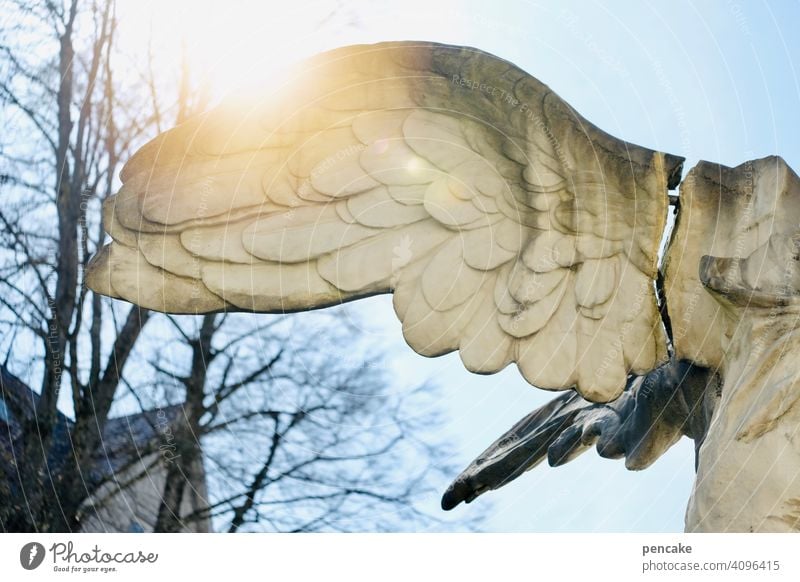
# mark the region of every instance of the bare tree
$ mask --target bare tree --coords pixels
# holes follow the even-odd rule
[[[80,278],[101,231],[94,219],[95,233],[92,237],[90,215],[97,215],[97,199],[107,192],[126,144],[120,139],[121,129],[133,140],[139,134],[130,127],[119,127],[114,113],[116,105],[109,62],[115,30],[113,3],[96,3],[81,11],[74,0],[65,4],[8,2],[2,9],[9,16],[2,40],[3,72],[0,87],[6,125],[16,130],[3,133],[0,156],[4,187],[0,221],[5,242],[0,287],[4,340],[11,366],[34,355],[41,380],[34,413],[21,419],[24,425],[13,450],[25,461],[18,464],[18,481],[12,491],[25,494],[3,503],[3,521],[7,529],[53,531],[78,529],[75,517],[86,495],[82,477],[99,442],[122,370],[150,314],[131,308],[112,334],[104,333],[105,313],[99,298],[88,296]],[[61,389],[68,388],[75,421],[71,459],[59,459],[55,468],[50,457]],[[59,503],[48,502],[56,494]]]
[[[154,468],[140,464],[129,479],[130,467],[116,467],[111,476],[97,474],[98,459],[109,453],[103,438],[114,409],[123,414],[176,403],[182,406],[181,421],[175,425],[173,454],[169,456],[155,529],[175,532],[194,520],[210,518],[230,531],[255,528],[282,531],[330,529],[387,529],[420,517],[413,504],[428,470],[443,463],[437,448],[417,443],[421,421],[403,408],[420,395],[393,394],[386,373],[345,355],[354,351],[354,334],[342,338],[341,326],[328,326],[314,337],[334,340],[304,344],[295,337],[310,337],[296,318],[221,315],[170,318],[102,299],[85,289],[82,275],[91,254],[102,241],[100,202],[114,190],[121,161],[162,127],[189,114],[197,105],[185,70],[177,87],[162,84],[151,66],[144,66],[135,82],[115,77],[117,23],[113,0],[3,1],[0,35],[0,115],[6,129],[0,137],[0,349],[5,355],[3,382],[9,384],[12,370],[36,387],[29,405],[11,410],[20,423],[0,461],[8,466],[0,474],[0,525],[6,531],[77,531],[97,507],[100,487],[122,490]],[[200,460],[206,465],[210,496],[205,508],[186,513],[182,504]],[[126,457],[141,460],[153,450],[130,449]]]
[[[435,520],[415,507],[422,494],[432,493],[425,478],[450,464],[428,429],[439,425],[430,385],[409,392],[392,390],[384,360],[353,341],[353,332],[335,315],[313,317],[305,323],[296,317],[259,317],[221,313],[199,319],[169,318],[172,334],[162,331],[162,337],[171,339],[145,355],[155,376],[142,379],[142,386],[129,385],[130,393],[144,409],[163,401],[184,402],[184,418],[174,436],[174,449],[156,526],[157,531],[183,530],[194,520],[211,518],[218,527],[231,532],[254,529],[274,531],[371,530],[429,526]],[[211,493],[207,507],[189,513],[181,510],[187,490],[196,480],[192,474],[199,454],[204,456]]]

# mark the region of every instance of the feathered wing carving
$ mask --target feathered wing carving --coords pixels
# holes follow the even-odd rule
[[[616,140],[586,121],[543,84],[510,63],[474,49],[416,42],[394,42],[334,50],[304,63],[296,77],[268,95],[235,100],[157,137],[134,156],[122,171],[123,187],[104,207],[105,228],[113,240],[94,260],[87,281],[94,290],[160,311],[194,313],[228,309],[279,312],[319,308],[370,295],[391,292],[405,338],[414,350],[429,357],[457,350],[468,370],[492,374],[514,361],[528,382],[544,389],[576,388],[589,401],[609,401],[622,393],[628,373],[644,374],[666,359],[665,340],[654,293],[658,248],[666,218],[667,192],[679,176],[682,159]]]
[[[448,511],[463,501],[469,503],[482,494],[506,485],[546,459],[551,466],[559,466],[571,461],[594,445],[599,455],[608,458],[625,458],[626,469],[638,470],[648,467],[683,436],[694,439],[696,456],[705,438],[718,397],[719,376],[709,369],[697,366],[685,360],[673,360],[644,376],[631,377],[623,394],[612,403],[602,404],[588,402],[575,393],[562,394],[525,416],[484,451],[453,482],[442,497],[442,507]]]

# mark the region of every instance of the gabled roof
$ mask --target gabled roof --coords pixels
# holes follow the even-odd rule
[[[126,416],[108,419],[104,428],[102,442],[95,455],[94,478],[100,481],[141,457],[158,449],[159,444],[167,439],[184,417],[182,405],[171,405],[159,409],[149,410]],[[14,471],[10,461],[15,460],[14,442],[21,436],[23,420],[33,418],[40,396],[0,363],[0,460],[3,466],[2,471]],[[70,459],[71,438],[74,422],[58,411],[53,440],[48,456],[51,469]]]

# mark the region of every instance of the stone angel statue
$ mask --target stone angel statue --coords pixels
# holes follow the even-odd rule
[[[685,521],[687,531],[784,531],[800,529],[800,392],[797,385],[800,191],[797,177],[780,158],[765,158],[732,169],[703,161],[688,173],[679,190],[683,159],[619,140],[594,126],[542,83],[510,63],[476,49],[419,42],[394,42],[336,49],[305,62],[288,82],[263,94],[234,97],[213,110],[154,138],[122,169],[122,189],[104,203],[103,224],[112,241],[96,255],[85,279],[94,291],[159,311],[190,314],[227,310],[278,313],[321,308],[389,292],[409,347],[428,357],[457,350],[467,370],[490,375],[513,363],[530,385],[547,390],[570,390],[522,419],[469,466],[444,495],[442,506],[448,509],[514,479],[547,457],[552,466],[566,462],[596,442],[600,455],[625,458],[629,469],[645,468],[684,434],[696,440],[697,478]],[[659,253],[671,201],[678,206],[676,223],[662,261]]]

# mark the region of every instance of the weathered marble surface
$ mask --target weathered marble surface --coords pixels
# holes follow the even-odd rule
[[[695,440],[697,475],[686,516],[687,532],[800,532],[800,324],[800,180],[781,158],[769,157],[730,168],[703,161],[691,170],[681,185],[679,215],[667,252],[665,287],[675,355],[670,363],[642,377],[630,378],[624,395],[609,404],[590,403],[575,394],[565,394],[527,415],[467,467],[444,494],[442,505],[447,509],[509,482],[547,458],[552,467],[570,461],[594,444],[602,457],[624,458],[628,469],[645,469],[683,435]]]
[[[611,401],[623,391],[628,373],[644,374],[668,358],[653,286],[668,203],[666,193],[679,176],[682,159],[620,141],[586,121],[543,84],[510,63],[474,49],[408,42],[350,47],[326,53],[302,65],[295,79],[277,92],[232,101],[155,139],[134,156],[122,171],[123,187],[105,206],[105,226],[114,241],[98,255],[89,274],[88,284],[99,292],[160,311],[194,313],[226,309],[277,312],[319,308],[378,293],[394,292],[394,306],[408,344],[421,355],[434,356],[457,350],[469,371],[493,374],[514,361],[528,382],[547,390],[574,387],[592,401]]]
[[[723,379],[721,397],[700,451],[697,477],[687,513],[686,531],[800,531],[800,325],[800,179],[782,159],[774,156],[745,163],[733,169],[703,162],[693,169],[681,187],[681,217],[668,253],[671,262],[666,279],[668,305],[691,305],[691,295],[702,285],[704,305],[695,309],[698,316],[682,335],[675,334],[675,347],[678,354],[696,356],[714,365]],[[687,267],[676,267],[677,248],[691,245],[700,267],[690,273]],[[710,298],[716,305],[706,305]]]
[[[112,240],[93,260],[86,283],[98,292],[169,313],[198,313],[222,310],[281,312],[320,308],[379,293],[394,293],[394,307],[410,347],[430,357],[458,350],[465,367],[477,373],[494,373],[513,362],[527,381],[542,389],[576,389],[524,418],[466,469],[445,495],[446,508],[509,482],[547,457],[552,465],[569,461],[596,442],[602,456],[625,457],[628,468],[644,469],[684,434],[696,440],[699,472],[686,518],[689,531],[786,531],[800,528],[800,459],[797,373],[798,247],[800,200],[797,177],[780,158],[764,158],[732,169],[702,161],[681,184],[679,217],[664,261],[663,302],[657,303],[658,250],[666,222],[668,191],[679,184],[682,159],[617,140],[586,121],[546,86],[512,64],[474,49],[410,41],[342,48],[305,62],[289,84],[233,100],[160,136],[141,149],[122,170],[123,188],[104,205],[104,225]]]

